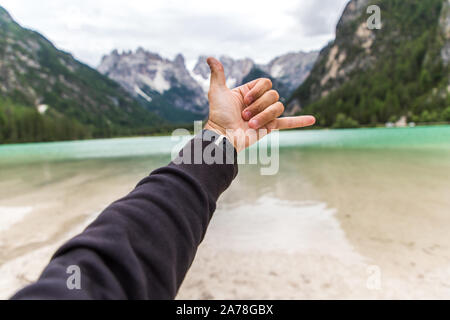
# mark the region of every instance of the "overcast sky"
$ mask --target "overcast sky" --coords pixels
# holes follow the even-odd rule
[[[263,64],[276,56],[292,51],[320,49],[334,37],[335,26],[348,0],[225,0],[221,1],[213,0],[70,0],[0,0],[0,5],[4,6],[21,25],[41,32],[59,48],[70,52],[78,59],[94,67],[98,65],[102,56],[116,48],[120,50],[133,50],[140,46],[171,59],[178,53],[182,52],[191,66],[201,54],[219,55],[224,54],[237,58],[249,57]]]

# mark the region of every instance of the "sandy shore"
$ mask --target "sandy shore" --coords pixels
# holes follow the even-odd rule
[[[0,183],[1,190],[0,207],[5,214],[0,219],[4,229],[0,234],[0,299],[6,299],[26,284],[36,280],[58,247],[66,241],[80,232],[110,203],[129,192],[141,176],[141,172],[125,171],[115,165],[103,168],[96,165],[92,167],[85,163],[71,165],[57,164],[50,166],[44,166],[44,170],[32,170],[28,167],[15,174],[15,179],[3,179]],[[79,169],[78,165],[83,166],[83,170]],[[26,179],[21,178],[26,175]]]
[[[222,197],[204,240],[179,292],[177,299],[382,299],[401,298],[450,299],[450,213],[450,164],[445,158],[407,153],[388,154],[347,151],[291,153],[282,155],[290,160],[282,162],[279,175],[269,177],[259,175],[257,168],[241,167],[238,178]],[[167,160],[112,160],[107,162],[102,159],[69,163],[60,162],[14,167],[0,173],[0,209],[4,214],[0,219],[0,298],[6,299],[23,286],[36,279],[56,249],[65,241],[82,230],[106,205],[129,192],[145,174]]]
[[[442,261],[448,259],[447,248],[426,248],[376,239],[372,244],[375,250],[382,250],[386,245],[397,254],[397,258],[375,261],[358,253],[347,239],[336,217],[336,211],[328,208],[322,203],[290,203],[265,196],[250,206],[254,209],[251,213],[246,206],[231,206],[225,203],[219,206],[203,243],[200,247],[195,260],[178,294],[177,299],[379,299],[416,298],[425,299],[450,297],[450,269]],[[79,221],[66,226],[69,231],[39,246],[29,245],[27,250],[0,265],[0,298],[6,299],[18,289],[36,279],[56,249],[66,240],[80,232],[97,214],[81,216]],[[284,221],[277,223],[271,214],[275,207],[282,209]],[[409,261],[423,255],[428,257],[411,266]]]
[[[322,203],[304,203],[281,201],[271,198],[263,197],[251,205],[253,210],[245,206],[232,207],[224,205],[219,208],[193,264],[179,292],[178,299],[441,299],[450,297],[450,280],[449,247],[440,245],[428,246],[429,240],[418,233],[414,244],[405,242],[400,232],[396,237],[384,232],[383,237],[369,239],[364,245],[364,255],[351,243],[343,230],[335,210],[328,208]],[[282,219],[274,220],[272,214],[277,206]]]
[[[178,295],[177,299],[441,299],[449,297],[450,289],[449,281],[450,270],[437,268],[428,272],[426,276],[419,273],[409,272],[399,276],[386,269],[381,269],[380,287],[371,286],[370,277],[373,273],[371,265],[366,263],[350,264],[330,256],[309,254],[289,254],[277,252],[256,252],[243,254],[239,252],[225,251],[218,252],[209,248],[202,247]]]

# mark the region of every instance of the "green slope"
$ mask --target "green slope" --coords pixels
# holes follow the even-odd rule
[[[69,54],[55,48],[52,43],[38,33],[24,28],[17,24],[4,9],[0,6],[0,143],[10,142],[45,141],[142,134],[157,132],[163,123],[159,117],[145,109],[117,84],[93,69],[77,61]],[[47,105],[47,111],[41,114],[36,110],[39,105]]]

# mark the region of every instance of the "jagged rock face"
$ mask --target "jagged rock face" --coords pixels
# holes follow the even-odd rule
[[[236,60],[226,56],[220,58],[220,60],[224,67],[227,79],[227,83],[228,87],[232,88],[236,86],[241,85],[244,79],[250,72],[255,65],[255,64],[252,60],[248,58]]]
[[[283,83],[291,93],[300,85],[301,85],[308,76],[313,67],[318,55],[317,50],[312,52],[305,52],[289,53],[275,58],[266,65],[260,65],[261,69],[266,72],[272,77]]]
[[[286,99],[290,94],[295,89],[306,79],[316,60],[319,52],[298,52],[296,53],[289,53],[275,58],[267,64],[257,64],[249,58],[235,60],[231,57],[223,56],[219,58],[224,66],[228,87],[232,88],[241,85],[252,77],[252,74],[269,77],[283,87],[282,93]],[[201,83],[205,91],[209,88],[209,68],[206,62],[206,56],[200,56],[197,63],[192,72],[194,78]]]
[[[140,48],[135,52],[126,52],[120,53],[116,50],[103,57],[98,69],[101,73],[118,82],[129,92],[140,100],[151,110],[157,111],[162,116],[172,121],[187,121],[204,118],[208,111],[207,94],[209,88],[210,70],[206,62],[207,56],[200,56],[197,63],[191,72],[187,70],[183,56],[180,54],[172,61]],[[234,59],[223,55],[220,60],[224,66],[228,86],[232,88],[240,85],[256,77],[270,77],[274,83],[274,88],[279,90],[283,98],[287,98],[293,90],[301,84],[310,72],[317,56],[318,52],[300,53],[290,53],[276,58],[266,65],[257,65],[250,59]],[[193,114],[181,114],[176,110],[182,110]]]
[[[307,89],[301,87],[293,94],[287,108],[287,113],[292,114],[298,112],[306,105],[312,102],[325,97],[331,92],[337,89],[350,78],[354,72],[364,72],[376,64],[377,55],[373,50],[373,45],[376,40],[377,34],[376,30],[371,30],[367,28],[366,17],[366,9],[370,4],[370,0],[351,0],[345,8],[336,26],[336,36],[335,40],[327,45],[320,53],[318,57],[311,76],[308,80]]]
[[[396,0],[380,0],[373,2],[366,0],[351,0],[347,5],[336,27],[336,38],[321,51],[309,76],[293,94],[287,104],[286,113],[314,113],[317,117],[319,126],[335,126],[339,113],[349,116],[360,124],[375,125],[406,116],[410,120],[427,122],[422,114],[433,111],[437,120],[448,100],[450,56],[450,0],[430,0],[417,2]],[[369,29],[367,22],[372,13],[367,12],[368,7],[373,4],[378,5],[381,11],[381,29]]]
[[[374,42],[376,38],[376,31],[368,29],[365,19],[361,21],[361,17],[364,16],[366,9],[369,4],[370,0],[352,0],[347,5],[336,27],[336,37],[335,41],[324,48],[320,54],[314,76],[320,75],[318,81],[312,85],[311,92],[310,101],[325,97],[330,92],[336,89],[347,80],[350,74],[356,70],[364,71],[372,66],[376,57],[371,51]],[[294,103],[297,107],[305,102],[296,100]],[[351,59],[347,59],[350,54],[354,55]],[[357,28],[354,27],[356,22]]]
[[[443,6],[441,15],[439,25],[440,30],[442,39],[444,43],[442,48],[441,51],[441,56],[443,61],[445,65],[449,65],[450,63],[450,0],[446,0]]]
[[[111,54],[104,56],[98,68],[101,73],[118,82],[135,97],[139,97],[152,108],[162,108],[162,106],[153,106],[153,104],[166,104],[165,108],[174,108],[205,115],[207,112],[207,101],[202,88],[190,74],[185,65],[184,57],[179,53],[173,61],[163,58],[159,55],[140,48],[133,52],[126,52],[119,54],[116,49]]]
[[[338,30],[343,28],[350,23],[351,23],[356,19],[362,15],[365,11],[370,2],[370,0],[351,0],[347,5],[337,25],[336,29]]]
[[[234,60],[233,58],[226,56],[221,56],[219,59],[223,65],[225,71],[225,75],[227,79],[227,86],[231,88],[241,85],[243,80],[250,72],[254,68],[255,64],[251,59],[240,59]],[[210,71],[208,66],[206,62],[207,56],[200,56],[192,72],[193,76],[199,81],[204,89],[205,93],[209,87],[209,83]]]
[[[0,62],[0,73],[5,76],[0,76],[0,92],[7,93],[17,89],[23,91],[29,101],[36,104],[40,103],[43,98],[34,88],[34,86],[26,83],[21,83],[20,78],[20,74],[24,74],[29,68],[35,71],[41,79],[49,78],[51,82],[55,81],[52,76],[43,70],[40,69],[40,62],[37,54],[40,49],[40,43],[32,39],[15,39],[6,35],[5,39],[6,43]],[[21,51],[16,51],[13,47],[21,48]]]

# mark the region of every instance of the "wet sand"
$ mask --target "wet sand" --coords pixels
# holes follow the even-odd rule
[[[432,151],[354,150],[298,150],[293,148],[281,150],[280,173],[275,176],[260,176],[258,166],[241,166],[238,178],[220,199],[217,210],[195,260],[178,294],[178,299],[384,299],[399,298],[450,299],[450,154]],[[167,162],[167,157],[139,157],[133,158],[62,161],[28,164],[12,164],[0,172],[0,223],[0,298],[6,299],[19,288],[36,279],[56,249],[65,241],[82,230],[106,205],[129,192],[138,181],[153,169]]]
[[[272,178],[257,175],[256,168],[248,167],[241,170],[237,183],[225,193],[194,263],[179,293],[178,298],[193,299],[200,298],[223,299],[259,298],[264,299],[446,299],[450,298],[450,163],[448,154],[438,155],[431,152],[350,150],[304,151],[286,150],[280,155],[291,161],[281,163],[280,173]]]
[[[447,156],[437,160],[432,153],[336,151],[323,153],[289,152],[290,162],[284,164],[280,175],[268,178],[267,185],[274,187],[245,194],[244,190],[251,190],[250,185],[262,185],[266,179],[246,170],[239,178],[239,183],[225,194],[223,201],[232,203],[236,197],[247,198],[250,206],[239,203],[234,210],[223,206],[217,212],[195,262],[180,291],[178,298],[193,299],[197,298],[326,299],[411,299],[450,299],[450,235],[448,231],[450,224],[450,163]],[[297,200],[302,198],[323,201],[311,206],[306,206]],[[303,177],[290,174],[295,171]]]

